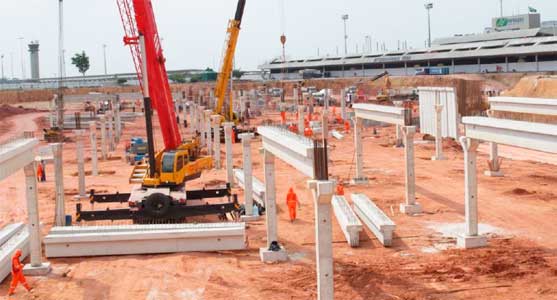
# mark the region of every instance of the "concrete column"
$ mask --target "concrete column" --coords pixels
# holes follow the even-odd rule
[[[200,133],[200,146],[202,147],[206,146],[206,127],[204,126],[205,122],[205,115],[204,110],[205,112],[205,107],[203,106],[199,106],[198,109],[197,120],[198,130]]]
[[[187,122],[187,121],[188,119],[188,110],[187,108],[189,107],[188,104],[190,102],[183,99],[181,102],[182,106],[183,122],[184,126],[187,123],[188,123],[189,126],[188,127],[191,133],[191,122]]]
[[[315,204],[315,227],[317,278],[317,300],[334,300],[333,260],[332,237],[332,229],[331,202],[334,191],[334,181],[309,181],[308,186],[313,193]]]
[[[491,142],[490,145],[490,158],[488,162],[488,165],[489,169],[484,172],[485,175],[491,177],[504,177],[503,173],[500,169],[500,165],[501,165],[500,159],[498,155],[498,144],[496,143]]]
[[[79,200],[88,198],[86,195],[85,176],[84,155],[83,138],[84,134],[84,130],[74,130],[76,141],[77,164],[78,168],[78,187],[79,195],[75,196],[75,199]]]
[[[465,165],[464,169],[465,173],[465,208],[466,230],[464,234],[457,237],[457,246],[461,248],[474,248],[486,246],[487,242],[486,237],[478,235],[478,212],[477,199],[478,195],[477,190],[477,149],[479,144],[477,140],[472,139],[465,137],[461,137],[460,140],[464,153],[464,161]]]
[[[205,135],[207,150],[207,154],[208,156],[212,156],[213,149],[212,146],[212,131],[211,120],[212,110],[205,110],[204,113],[204,122],[206,122],[202,125],[205,127],[205,131],[206,135]]]
[[[92,173],[93,176],[98,176],[98,160],[97,147],[97,143],[96,122],[92,121],[89,125],[90,125],[90,133],[91,153]]]
[[[225,138],[226,160],[227,182],[232,186],[230,187],[234,187],[234,183],[233,162],[232,137],[232,132],[234,123],[230,122],[225,122],[224,124],[223,122]]]
[[[305,106],[303,105],[298,105],[298,133],[301,135],[305,134],[304,133],[305,126],[304,125],[304,112]]]
[[[341,89],[340,103],[341,109],[341,116],[343,120],[345,120],[347,119],[346,112],[346,91],[343,87],[343,89]]]
[[[322,112],[322,133],[324,138],[328,138],[329,137],[328,124],[328,110],[324,109]]]
[[[403,135],[402,128],[400,125],[395,125],[396,131],[396,135],[395,148],[400,148],[404,147],[403,139]]]
[[[364,177],[363,172],[363,145],[362,134],[363,120],[360,118],[353,118],[354,128],[354,145],[355,149],[356,175],[354,179],[352,180],[352,184],[356,185],[359,184],[366,184],[368,180]]]
[[[213,126],[213,133],[214,137],[213,141],[214,151],[213,155],[214,157],[214,166],[217,170],[221,168],[221,157],[220,144],[221,146],[220,139],[220,126],[222,118],[220,115],[213,115],[212,117],[211,115]]]
[[[406,126],[403,130],[405,141],[404,143],[405,147],[405,192],[405,196],[406,202],[400,205],[400,212],[411,215],[414,214],[421,213],[422,209],[420,204],[416,203],[415,190],[415,168],[414,141],[414,137],[416,130],[416,126]]]
[[[192,102],[189,102],[189,116],[190,114],[189,121],[189,131],[191,135],[195,134],[195,129],[196,131],[197,125],[195,119],[195,109],[196,105]]]
[[[54,161],[55,188],[55,222],[54,222],[56,226],[65,226],[65,206],[64,191],[63,168],[63,143],[56,143],[54,144],[50,144],[52,150]]]
[[[278,243],[277,222],[276,194],[275,177],[275,155],[266,150],[263,150],[264,164],[265,188],[265,208],[266,220],[267,240],[267,244],[265,248],[260,248],[260,257],[263,262],[271,262],[286,261],[288,258],[286,250]],[[274,243],[280,249],[273,249],[278,251],[270,250]]]
[[[442,119],[443,105],[437,104],[435,106],[435,113],[436,111],[435,118],[435,128],[436,132],[435,137],[435,156],[433,156],[431,160],[436,161],[443,160],[447,159],[443,156],[443,144],[442,123]],[[436,96],[439,97],[439,95]]]
[[[253,137],[253,133],[245,133],[239,135],[242,143],[243,153],[243,159],[244,181],[245,188],[244,189],[244,194],[245,216],[242,216],[242,219],[246,221],[251,221],[253,216],[253,186],[252,175],[253,177],[252,168],[251,141]]]
[[[102,115],[98,118],[100,119],[101,133],[101,157],[103,161],[107,161],[107,155],[108,151],[107,142],[106,123],[106,115]]]
[[[298,88],[293,88],[293,100],[296,105],[299,103],[299,97]]]
[[[33,162],[24,167],[26,190],[26,197],[28,216],[28,227],[30,238],[29,237],[30,251],[30,264],[24,266],[24,274],[31,276],[40,276],[45,275],[50,272],[50,263],[42,263],[42,248],[40,230],[40,224],[37,194],[37,188],[36,167],[35,162]]]
[[[115,114],[115,129],[116,133],[115,138],[116,143],[119,143],[121,137],[122,131],[121,112],[120,113],[121,108],[121,104],[119,98],[119,96],[117,100],[116,99]]]
[[[115,143],[114,130],[114,126],[113,115],[111,111],[108,111],[104,114],[106,114],[108,123],[108,137],[109,151],[111,152],[115,151]]]

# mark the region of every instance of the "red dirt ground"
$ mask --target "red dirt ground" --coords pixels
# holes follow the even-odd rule
[[[485,166],[481,162],[478,169],[480,221],[491,231],[488,248],[473,250],[454,250],[454,239],[438,233],[464,220],[463,156],[459,148],[448,142],[444,150],[448,160],[436,162],[430,160],[435,147],[416,138],[417,199],[424,207],[424,215],[409,217],[398,212],[398,204],[404,201],[404,172],[403,149],[393,149],[394,128],[379,128],[379,138],[373,137],[371,129],[364,130],[365,174],[372,179],[368,187],[345,187],[346,194],[361,192],[373,199],[397,224],[393,248],[384,248],[367,228],[361,235],[361,247],[349,248],[335,219],[333,227],[335,282],[335,299],[487,299],[508,300],[531,299],[557,299],[557,233],[554,226],[557,209],[555,165],[516,160],[505,160],[503,166],[504,178],[489,178],[482,175]],[[259,261],[258,249],[265,245],[265,219],[251,223],[247,229],[249,245],[245,251],[59,259],[49,259],[55,269],[48,277],[27,279],[36,289],[30,294],[19,288],[15,299],[264,299],[274,300],[295,299],[316,299],[314,218],[313,201],[306,187],[306,178],[291,167],[277,160],[277,189],[279,238],[289,252],[290,261],[282,264],[264,264]],[[0,184],[0,218],[2,225],[25,218],[23,175],[21,171]],[[86,176],[87,187],[102,192],[129,191],[128,177],[132,169],[123,160],[110,160],[99,164],[105,174],[97,177]],[[334,177],[347,180],[354,175],[352,136],[347,134],[344,141],[331,140],[331,158],[330,171]],[[64,149],[64,172],[67,213],[74,214],[76,202],[71,198],[77,191],[75,144],[67,143]],[[52,166],[47,166],[47,182],[39,185],[40,216],[45,235],[52,225],[54,214],[54,192]],[[301,202],[298,221],[290,224],[285,204],[285,196],[289,186],[295,187]],[[212,170],[190,184],[192,188],[201,186],[203,182],[222,181],[225,177],[225,170]],[[262,157],[257,153],[262,144],[256,140],[252,146],[254,175],[262,180]],[[132,124],[127,124],[123,141],[137,135],[143,135],[144,122],[139,119]],[[20,115],[10,120],[18,126],[27,127],[36,116]],[[241,144],[234,146],[234,165],[241,166]],[[278,120],[278,114],[269,112],[262,119]],[[9,282],[5,280],[0,287],[0,294],[6,294]],[[124,146],[121,142],[113,156],[122,156]],[[478,161],[485,162],[488,156],[481,154]],[[242,200],[242,190],[236,190]]]

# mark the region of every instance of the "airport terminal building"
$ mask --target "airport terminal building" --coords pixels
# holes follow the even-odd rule
[[[485,32],[480,34],[461,35],[433,40],[431,48],[402,50],[383,53],[375,53],[340,56],[317,57],[284,61],[276,59],[259,67],[273,79],[300,79],[310,74],[316,77],[349,77],[374,76],[386,71],[393,75],[404,75],[427,74],[438,74],[471,73],[494,72],[534,72],[557,71],[557,22],[541,22],[540,14],[535,13],[509,17],[493,18],[492,27],[486,28]]]

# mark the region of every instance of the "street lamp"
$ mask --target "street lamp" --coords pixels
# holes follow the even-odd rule
[[[24,80],[25,78],[25,73],[24,56],[23,43],[24,37],[19,37],[18,39],[20,42],[20,47],[21,65],[21,71],[22,71],[21,75],[21,79]]]
[[[5,77],[4,74],[4,59],[5,55],[3,54],[0,55],[1,61],[1,77],[2,81],[3,81]]]
[[[107,75],[107,64],[106,53],[106,49],[107,45],[105,44],[101,45],[103,46],[103,50],[104,64],[104,74]]]
[[[502,17],[504,16],[503,5],[503,0],[500,0],[500,16]]]
[[[425,9],[427,10],[428,18],[428,47],[431,47],[431,16],[430,12],[432,8],[433,10],[433,3],[429,3],[425,4]]]
[[[344,35],[345,51],[345,55],[349,54],[348,53],[348,49],[347,42],[348,38],[347,31],[347,20],[349,19],[349,15],[348,14],[344,14],[343,16],[342,14],[342,19],[344,23]]]

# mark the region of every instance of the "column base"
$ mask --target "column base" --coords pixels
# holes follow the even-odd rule
[[[412,205],[409,205],[405,203],[401,203],[400,206],[400,212],[405,214],[410,215],[418,214],[422,212],[422,208],[420,204],[416,203]]]
[[[504,177],[504,175],[502,171],[496,171],[486,170],[485,172],[484,170],[484,175],[490,177]]]
[[[447,160],[447,158],[443,156],[439,157],[435,156],[432,156],[431,159],[433,161],[442,161]]]
[[[458,248],[467,249],[479,248],[487,246],[487,239],[486,237],[482,235],[472,236],[463,235],[459,235],[458,237],[457,235],[457,246]]]
[[[39,266],[34,267],[30,264],[26,264],[23,269],[23,274],[26,276],[44,276],[51,272],[51,266],[50,262],[44,262]]]
[[[353,178],[350,182],[351,185],[365,185],[369,184],[369,179],[366,177],[362,178]]]
[[[260,248],[260,257],[261,261],[266,263],[279,262],[283,262],[288,260],[288,256],[286,251],[282,246],[279,251],[272,251],[267,248]]]
[[[242,215],[240,218],[241,222],[251,222],[258,221],[260,218],[260,216],[256,215]]]

